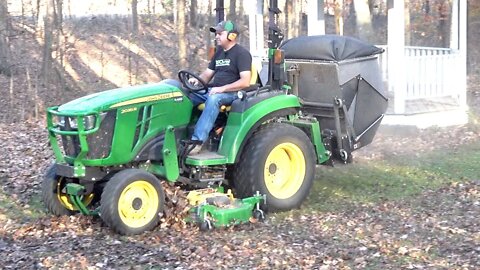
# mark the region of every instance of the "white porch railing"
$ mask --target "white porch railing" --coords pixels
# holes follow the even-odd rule
[[[459,87],[459,82],[466,81],[466,74],[463,74],[461,69],[462,61],[461,55],[458,50],[442,48],[405,46],[405,85],[405,89],[400,89],[396,91],[403,91],[402,96],[405,101],[411,100],[447,97],[453,98],[457,101],[459,106],[463,106],[462,101],[462,97],[465,93],[466,89]],[[379,58],[384,80],[388,86],[389,79],[387,46],[378,46],[386,50]],[[389,96],[395,98],[396,93],[389,90]]]

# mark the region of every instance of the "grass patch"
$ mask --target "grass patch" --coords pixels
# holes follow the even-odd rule
[[[43,207],[40,201],[40,199],[36,197],[32,198],[28,205],[23,206],[14,199],[7,194],[0,190],[0,223],[8,219],[22,222],[37,219],[45,215],[46,214],[42,211]]]
[[[425,170],[433,171],[446,177],[459,180],[464,179],[464,180],[477,179],[480,177],[480,142],[476,142],[468,145],[464,145],[454,150],[437,150],[427,154],[417,159],[407,158],[396,160],[397,163],[412,166],[417,166]]]
[[[397,156],[386,160],[362,162],[346,165],[339,165],[335,167],[321,166],[317,169],[316,179],[309,197],[305,205],[309,210],[332,211],[346,209],[350,203],[374,203],[385,200],[397,200],[413,196],[427,189],[435,189],[450,182],[461,182],[479,178],[480,150],[480,141],[472,144],[461,146],[457,149],[437,150],[417,156]]]

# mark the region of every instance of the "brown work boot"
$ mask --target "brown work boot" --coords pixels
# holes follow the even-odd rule
[[[189,153],[189,155],[194,155],[198,154],[202,151],[203,145],[204,144],[199,144],[195,146]]]

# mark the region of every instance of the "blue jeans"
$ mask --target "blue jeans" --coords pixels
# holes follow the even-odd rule
[[[209,133],[212,128],[219,113],[221,105],[230,105],[237,97],[236,92],[221,93],[212,95],[207,94],[209,93],[201,94],[192,92],[190,95],[190,98],[195,107],[199,104],[205,103],[205,107],[199,119],[196,124],[193,135],[192,136],[192,140],[199,140],[205,142],[208,138]]]

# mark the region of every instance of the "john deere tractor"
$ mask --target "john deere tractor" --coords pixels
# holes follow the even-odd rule
[[[371,143],[388,104],[382,90],[383,84],[377,60],[380,49],[351,38],[328,36],[294,38],[282,43],[283,35],[275,23],[269,23],[269,53],[261,72],[258,85],[238,92],[238,99],[219,116],[207,142],[207,150],[197,155],[189,155],[189,139],[202,108],[194,107],[189,97],[191,91],[204,91],[209,85],[189,85],[188,78],[197,76],[187,71],[179,71],[179,80],[169,79],[156,83],[110,90],[89,95],[49,109],[47,113],[47,125],[50,143],[55,155],[55,162],[45,174],[43,185],[43,200],[48,210],[55,215],[67,215],[77,212],[88,214],[98,213],[107,225],[120,234],[136,234],[153,228],[158,224],[165,205],[165,197],[161,182],[165,181],[179,185],[189,190],[228,187],[237,198],[258,198],[247,211],[282,211],[299,207],[308,195],[314,179],[317,164],[330,164],[336,160],[347,163],[351,161],[352,151]],[[275,22],[279,12],[275,1],[271,1],[270,20]]]

